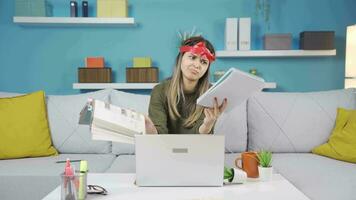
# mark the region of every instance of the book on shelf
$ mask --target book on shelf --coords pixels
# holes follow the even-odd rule
[[[225,27],[225,50],[230,51],[237,51],[238,43],[238,18],[226,18]]]
[[[127,108],[123,108],[97,100],[89,99],[87,105],[83,109],[80,115],[79,124],[90,124],[91,131],[93,140],[105,140],[124,143],[128,143],[133,144],[135,139],[134,139],[136,134],[145,134],[145,116],[142,114]]]
[[[234,68],[231,68],[215,83],[202,95],[197,99],[197,104],[206,107],[213,107],[214,103],[214,98],[217,97],[219,106],[221,104],[225,97],[227,100],[227,111],[231,110],[234,107],[240,104],[251,96],[255,93],[260,91],[265,87],[265,82],[263,78],[254,75]]]

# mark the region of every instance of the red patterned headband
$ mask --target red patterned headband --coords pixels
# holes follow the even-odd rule
[[[204,56],[210,61],[208,62],[213,62],[215,60],[215,56],[208,50],[205,44],[206,43],[200,42],[193,46],[184,46],[180,47],[180,51],[181,53],[190,52],[194,54],[198,55],[202,57]]]

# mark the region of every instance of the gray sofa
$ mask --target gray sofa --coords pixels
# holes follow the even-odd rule
[[[326,142],[334,125],[337,107],[356,109],[356,102],[355,89],[305,93],[271,93],[265,92],[257,94],[239,106],[221,116],[215,127],[215,134],[224,134],[226,143],[225,165],[232,167],[234,159],[239,156],[239,152],[250,150],[268,149],[274,151],[273,164],[275,172],[281,174],[311,199],[319,200],[338,199],[356,199],[356,164],[344,162],[316,155],[310,153],[312,148]],[[4,160],[0,160],[0,199],[41,199],[59,184],[59,175],[63,170],[65,164],[57,164],[55,161],[69,159],[88,159],[90,172],[101,173],[135,173],[135,163],[134,146],[112,142],[91,140],[88,126],[78,125],[78,115],[87,98],[90,97],[103,100],[119,106],[129,107],[147,114],[149,96],[133,94],[112,90],[102,90],[95,92],[76,95],[59,96],[47,95],[47,107],[52,139],[54,145],[60,153],[60,156]],[[17,96],[12,93],[0,93],[0,97]]]

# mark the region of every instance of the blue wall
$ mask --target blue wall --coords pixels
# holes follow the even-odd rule
[[[125,67],[131,66],[133,56],[151,56],[154,61],[154,65],[160,67],[160,80],[170,76],[177,51],[178,41],[177,30],[191,30],[195,25],[200,33],[213,43],[216,49],[220,50],[224,48],[224,25],[226,17],[251,17],[253,25],[252,44],[252,49],[262,49],[262,36],[266,33],[284,33],[289,32],[293,34],[293,47],[298,49],[298,42],[299,32],[306,30],[334,30],[336,34],[336,42],[337,56],[331,57],[297,58],[247,58],[219,59],[212,65],[212,71],[219,70],[225,70],[232,66],[247,71],[254,66],[267,82],[277,82],[278,88],[270,91],[313,91],[343,88],[346,25],[356,24],[356,0],[271,0],[271,10],[269,28],[261,15],[256,13],[255,0],[197,0],[193,1],[175,0],[129,0],[130,8],[130,16],[135,18],[138,25],[134,27],[119,28],[87,27],[53,27],[21,26],[13,23],[12,18],[14,14],[14,1],[6,0],[0,0],[0,91],[27,92],[42,89],[49,94],[68,94],[81,92],[72,88],[72,83],[77,81],[77,67],[84,66],[84,57],[89,56],[104,56],[107,65],[113,68],[115,82],[125,82]],[[55,16],[68,16],[68,1],[52,0]],[[88,2],[93,6],[96,2],[92,0]],[[91,15],[95,15],[94,8]]]

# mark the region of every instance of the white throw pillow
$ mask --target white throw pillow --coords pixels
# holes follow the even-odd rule
[[[48,117],[53,143],[59,152],[64,153],[111,153],[111,142],[105,141],[92,140],[91,137],[90,127],[87,125],[80,125],[78,124],[80,112],[85,105],[88,98],[91,98],[109,102],[109,97],[111,89],[74,95],[48,95],[47,99]]]
[[[292,93],[283,92],[283,93],[262,92],[248,100],[248,146],[249,150],[258,150],[263,149],[275,152],[280,152],[284,153],[289,152],[310,152],[313,148],[326,142],[330,135],[335,123],[337,108],[340,107],[348,109],[353,109],[355,104],[355,95],[351,88],[346,90],[337,90],[318,92]]]

